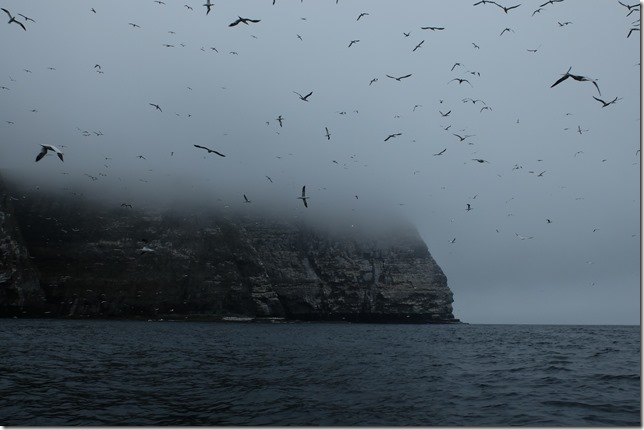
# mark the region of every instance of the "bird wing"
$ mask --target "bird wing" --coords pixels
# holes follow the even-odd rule
[[[560,78],[553,84],[552,84],[550,88],[552,88],[565,80],[569,77],[572,76],[567,73],[565,75]]]
[[[510,10],[516,8],[520,6],[520,4],[517,5],[505,8],[508,10]]]
[[[308,208],[308,205],[306,199],[302,199],[302,200],[304,204],[305,208]]]
[[[60,160],[64,162],[63,155],[63,154],[64,153],[60,152],[57,151],[56,153]]]
[[[601,97],[601,93],[599,88],[595,80],[592,81],[592,82],[594,86],[595,86],[598,91],[598,92]]]
[[[411,74],[407,74],[409,75],[405,75],[398,78],[398,79],[402,79],[407,78],[413,75]]]
[[[203,146],[202,146],[195,144],[193,146],[198,148],[208,150],[209,152],[209,149]]]
[[[225,155],[219,152],[214,150],[209,150],[212,152],[222,157],[226,157]]]
[[[237,20],[229,24],[229,27],[232,27],[238,25],[241,21],[241,19],[237,19]]]
[[[311,96],[313,92],[311,90],[311,92],[302,98],[306,99],[310,96]]]
[[[305,186],[303,186],[302,189],[302,197],[305,197]]]
[[[35,161],[37,162],[45,156],[48,150],[47,146],[41,145],[42,147],[41,151],[37,156]]]
[[[6,9],[5,8],[1,8],[9,17],[10,19],[13,18],[13,17],[10,12]]]

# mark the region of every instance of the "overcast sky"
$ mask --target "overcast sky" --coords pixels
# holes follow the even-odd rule
[[[199,201],[227,210],[279,211],[282,216],[297,219],[328,218],[342,226],[359,225],[393,214],[413,221],[446,276],[454,297],[454,316],[471,323],[640,324],[640,31],[627,36],[641,15],[612,0],[566,0],[539,7],[544,1],[522,0],[519,7],[506,11],[492,3],[473,5],[476,1],[275,0],[216,1],[208,16],[202,0],[127,1],[107,0],[52,2],[2,1],[2,6],[27,27],[0,22],[0,167],[3,173],[36,188],[103,197],[142,208],[161,203],[177,206]],[[35,163],[41,144],[56,144],[65,154],[63,163],[52,154]],[[571,67],[570,73],[596,80],[601,96],[591,81],[566,80],[550,88]],[[310,197],[308,209],[296,198],[304,184]],[[239,16],[262,21],[229,27]],[[195,143],[221,152],[225,158],[194,147]],[[605,107],[594,96],[607,102],[618,101]],[[244,205],[243,193],[253,202]]]

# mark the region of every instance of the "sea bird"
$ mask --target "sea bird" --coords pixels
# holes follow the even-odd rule
[[[158,110],[162,112],[162,110],[158,104],[149,103],[149,105],[153,106]]]
[[[276,119],[279,123],[280,127],[282,127],[282,122],[284,119],[281,115],[277,118]]]
[[[593,83],[601,97],[601,93],[599,88],[596,82],[597,81],[583,76],[571,74],[569,73],[572,67],[572,65],[565,74],[554,83],[552,84],[550,88],[552,88],[565,80],[570,77],[571,78],[578,81],[589,81]]]
[[[357,43],[361,41],[359,40],[351,40],[349,46],[348,44],[349,49],[354,43]]]
[[[262,20],[254,19],[243,18],[239,16],[237,17],[239,18],[230,24],[229,23],[229,27],[232,27],[238,25],[239,23],[243,23],[247,25],[249,25],[248,23],[250,22],[255,23],[259,22]]]
[[[453,81],[458,81],[459,85],[463,83],[463,82],[467,82],[469,85],[473,87],[471,83],[466,79],[456,78],[454,78],[447,83],[449,83]]]
[[[244,193],[243,195],[245,203],[251,203],[251,202]]]
[[[447,148],[444,149],[438,153],[432,155],[436,156],[439,156],[446,152]]]
[[[225,155],[219,152],[206,147],[195,144],[193,146],[197,148],[203,149],[207,151],[209,152],[207,153],[214,153],[222,157],[225,157]]]
[[[205,6],[207,9],[206,15],[208,15],[210,13],[211,9],[214,5],[211,2],[211,0],[206,0],[206,3],[202,5]]]
[[[514,6],[506,7],[498,4],[498,3],[492,2],[504,10],[505,13],[507,14],[509,10],[516,8],[520,6],[520,4]]]
[[[424,42],[424,40],[422,40],[413,50],[412,52],[415,52],[418,48],[422,47],[421,46]]]
[[[309,102],[308,101],[308,97],[312,95],[312,91],[308,94],[305,96],[303,96],[297,92],[293,91],[294,93],[298,95],[301,100]]]
[[[331,133],[330,135],[329,131],[327,127],[325,127],[326,132],[325,136],[327,137],[327,140],[330,140]]]
[[[56,147],[52,145],[45,145],[41,144],[42,148],[40,152],[37,156],[35,161],[37,162],[43,158],[47,153],[50,150],[56,153],[60,160],[64,162],[63,156],[64,154]]]
[[[394,77],[389,75],[385,75],[388,77],[396,80],[399,81],[402,79],[407,78],[411,76],[412,76],[412,74],[408,74],[403,76],[398,77]]]
[[[20,22],[16,20],[14,16],[12,16],[10,12],[6,9],[5,8],[1,8],[9,17],[10,18],[8,22],[9,24],[13,22],[19,25],[26,31],[26,27]]]
[[[622,98],[614,97],[616,98],[609,102],[606,102],[603,100],[596,97],[592,96],[593,98],[601,103],[602,103],[602,108],[605,107],[609,106],[610,104],[614,104],[616,101],[621,99]]]
[[[391,134],[385,139],[384,140],[385,142],[392,138],[394,138],[398,136],[402,135],[402,133],[393,133],[395,134]]]
[[[370,13],[360,13],[359,16],[358,16],[356,21],[358,21],[361,17],[366,16],[370,15],[368,14]]]
[[[305,193],[305,186],[306,188],[305,184],[302,188],[301,195],[300,197],[297,197],[297,199],[301,199],[303,202],[305,207],[308,208],[307,199],[310,198],[306,196]]]

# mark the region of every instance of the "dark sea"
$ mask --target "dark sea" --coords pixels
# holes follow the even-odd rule
[[[640,326],[455,325],[307,323],[224,323],[5,319],[0,321],[0,425],[17,426],[180,425],[363,426],[641,426]]]

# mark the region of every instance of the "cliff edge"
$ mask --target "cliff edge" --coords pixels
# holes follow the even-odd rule
[[[414,228],[399,225],[367,234],[353,231],[335,232],[298,223],[245,215],[224,215],[205,211],[181,212],[146,212],[126,207],[109,207],[68,197],[51,197],[43,193],[11,192],[0,183],[0,316],[131,318],[197,320],[278,318],[288,320],[338,320],[362,322],[417,322],[446,323],[457,322],[452,313],[453,298],[445,276]]]

